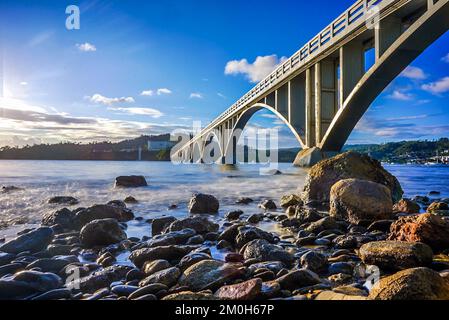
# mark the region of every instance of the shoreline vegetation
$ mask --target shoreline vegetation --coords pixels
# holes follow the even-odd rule
[[[319,163],[310,170],[302,193],[282,195],[277,199],[266,199],[258,204],[258,210],[250,210],[253,199],[246,197],[234,199],[240,210],[224,213],[215,195],[197,194],[190,199],[185,218],[175,218],[169,214],[145,221],[152,232],[140,238],[127,237],[128,222],[144,219],[129,208],[140,200],[132,197],[132,191],[149,185],[143,176],[117,176],[114,187],[129,190],[130,197],[90,207],[73,209],[79,201],[72,197],[54,197],[48,201],[61,207],[44,215],[40,227],[20,232],[14,239],[0,245],[0,299],[51,300],[63,299],[80,300],[360,300],[449,300],[449,199],[440,198],[437,190],[429,190],[429,195],[418,195],[412,199],[404,199],[400,182],[384,169],[378,161],[360,153],[348,152]],[[116,262],[123,254],[129,255],[127,265]],[[20,192],[11,186],[3,192]],[[275,227],[270,232],[263,226],[267,224]],[[177,204],[167,203],[167,208],[176,208]]]
[[[17,147],[5,146],[0,148],[0,160],[66,160],[111,161],[170,161],[170,152],[172,144],[169,134],[154,136],[143,136],[118,142],[95,142],[84,144],[67,142],[55,144],[38,144],[30,146]],[[444,138],[434,141],[411,141],[393,142],[384,144],[350,145],[345,146],[343,151],[354,151],[368,155],[377,160],[388,163],[407,164],[449,163],[449,138]],[[295,148],[278,149],[279,163],[293,163],[300,149]],[[250,150],[245,147],[245,154]],[[156,142],[156,146],[152,146],[152,142]],[[257,151],[263,154],[267,151]]]

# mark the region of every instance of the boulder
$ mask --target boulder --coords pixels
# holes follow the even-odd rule
[[[177,267],[183,271],[184,271],[193,265],[201,261],[206,260],[211,260],[212,258],[210,255],[202,252],[191,252],[182,258],[177,266],[179,266]]]
[[[310,251],[305,254],[301,256],[300,262],[302,267],[309,270],[318,273],[328,270],[327,269],[328,262],[326,256],[320,253],[314,251]]]
[[[168,232],[179,231],[185,229],[191,229],[195,230],[199,234],[204,234],[212,232],[217,232],[219,228],[219,225],[213,222],[206,217],[197,216],[199,217],[191,217],[175,221],[171,223],[167,230]]]
[[[214,214],[218,213],[219,207],[219,202],[214,196],[205,194],[195,194],[191,199],[188,206],[190,214]]]
[[[283,290],[295,291],[294,290],[319,284],[321,281],[318,275],[310,270],[303,269],[299,269],[290,272],[287,274],[277,279],[277,281],[280,285]]]
[[[230,221],[239,220],[237,219],[241,218],[239,217],[245,213],[241,210],[236,210],[234,211],[228,212],[225,216],[226,219]]]
[[[167,227],[172,223],[177,220],[175,217],[169,216],[167,217],[156,218],[152,220],[152,236],[155,236],[160,234],[164,232]]]
[[[138,200],[132,196],[129,196],[124,199],[124,203],[130,204],[134,204],[138,203]]]
[[[127,188],[131,188],[144,187],[148,186],[146,179],[142,176],[120,176],[115,179],[115,187]]]
[[[433,259],[433,251],[428,245],[421,243],[404,242],[394,241],[379,241],[377,242],[371,242],[364,245],[360,248],[359,255],[363,262],[368,265],[373,265],[377,266],[383,270],[400,270],[412,268],[430,266]]]
[[[286,209],[291,206],[295,206],[302,205],[303,203],[300,197],[301,196],[295,195],[285,195],[287,196],[283,196],[280,201],[280,206],[285,209]]]
[[[171,287],[177,283],[177,281],[181,274],[181,272],[178,268],[174,267],[159,271],[142,280],[139,284],[140,287],[144,287],[148,285],[153,284],[159,283],[168,286],[166,287]]]
[[[322,219],[324,217],[320,215],[320,213],[315,209],[313,209],[301,207],[297,207],[295,212],[295,216],[301,224],[308,223],[312,223]]]
[[[399,182],[395,177],[386,171],[378,161],[373,159],[368,156],[353,152],[347,152],[330,159],[324,160],[311,168],[307,177],[302,195],[303,202],[307,203],[311,201],[330,202],[330,190],[334,184],[341,180],[348,179],[358,179],[372,181],[384,185],[390,189],[393,204],[397,202],[402,198],[403,192]]]
[[[0,281],[0,300],[18,299],[23,298],[32,294],[40,293],[49,291],[60,288],[62,287],[63,283],[62,279],[54,273],[46,273],[35,271],[28,270],[24,271],[21,271],[10,277],[3,277]]]
[[[273,200],[265,200],[259,204],[259,207],[265,210],[275,210],[278,208]]]
[[[112,244],[118,243],[122,241],[127,239],[127,236],[120,226],[116,219],[103,219],[101,220],[95,220],[89,223],[83,227],[80,233],[80,240],[81,244],[85,247],[90,248],[97,246],[106,246]]]
[[[236,204],[242,204],[247,205],[253,202],[254,202],[254,200],[250,198],[244,197],[240,198],[236,201]]]
[[[243,246],[251,241],[259,239],[265,240],[270,243],[274,243],[276,240],[274,236],[270,233],[262,230],[253,226],[241,226],[237,228],[238,232],[235,238],[235,244],[238,248],[242,248]]]
[[[421,209],[418,203],[408,199],[401,199],[399,202],[394,205],[393,210],[396,213],[400,213],[415,214],[419,213]]]
[[[245,259],[256,259],[260,261],[278,261],[282,262],[287,265],[290,265],[294,260],[293,255],[283,249],[282,247],[272,244],[265,240],[253,240],[247,244],[244,250],[243,254]]]
[[[129,271],[134,268],[127,266],[111,266],[96,272],[95,272],[88,276],[77,279],[67,284],[68,285],[73,288],[77,288],[84,293],[93,293],[100,289],[104,288],[109,287],[111,283],[124,279]]]
[[[75,216],[76,224],[79,230],[88,223],[94,220],[109,219],[115,219],[121,222],[126,222],[134,219],[134,214],[129,210],[116,205],[95,205],[85,209],[78,210]]]
[[[45,249],[49,244],[53,238],[53,230],[48,227],[43,227],[33,230],[21,235],[14,239],[0,246],[0,252],[8,253],[13,254],[17,254],[22,252],[29,251],[33,253],[41,251]]]
[[[66,208],[53,212],[50,212],[44,215],[42,221],[42,225],[47,226],[59,225],[60,226],[64,229],[69,230],[73,230],[77,229],[78,225],[76,224],[75,219],[76,214],[72,211]]]
[[[337,220],[332,217],[326,217],[310,224],[305,230],[308,232],[317,234],[323,231],[327,230],[340,229],[340,225],[337,221]]]
[[[143,271],[145,274],[145,275],[149,276],[157,272],[167,269],[171,267],[171,265],[168,261],[159,259],[157,260],[149,261],[145,263],[143,267]]]
[[[79,203],[79,202],[76,198],[69,196],[57,196],[49,199],[48,202],[50,204],[58,204],[71,205],[75,205]]]
[[[358,224],[366,222],[371,222],[379,220],[385,220],[391,218],[393,205],[390,190],[382,184],[364,180],[350,179],[338,181],[332,188],[330,195],[330,216],[342,220],[348,221],[353,224]]]
[[[382,279],[374,286],[370,293],[369,298],[375,300],[402,300],[406,301],[415,300],[449,300],[449,285],[447,281],[441,277],[439,273],[427,268],[417,268],[413,269],[408,269]]]
[[[449,222],[438,216],[431,214],[419,215],[399,218],[399,220],[392,224],[390,231],[389,240],[403,241],[408,242],[421,242],[426,244],[436,251],[447,249],[449,248]]]
[[[224,286],[219,289],[215,294],[219,299],[224,300],[244,301],[253,300],[257,298],[260,294],[262,289],[262,279],[253,279],[248,281],[240,283],[234,285]]]
[[[449,209],[449,204],[448,204],[444,202],[433,202],[427,209],[427,213],[430,213],[439,215],[438,213],[442,211],[448,211]]]
[[[186,255],[199,247],[197,246],[186,246],[172,245],[170,246],[164,246],[152,248],[147,248],[135,250],[130,254],[129,259],[133,262],[136,267],[141,268],[145,262],[159,259],[166,260],[170,262],[174,261],[176,262],[182,259]]]
[[[164,234],[155,236],[150,240],[146,242],[146,247],[156,247],[160,246],[179,245],[185,244],[190,238],[196,235],[195,230],[191,229],[184,229],[179,231],[174,231]]]
[[[241,277],[244,273],[239,269],[238,265],[232,264],[227,264],[223,262],[214,260],[205,260],[197,263],[185,270],[179,281],[179,285],[183,287],[187,287],[191,290],[195,291],[199,291],[211,289],[213,290],[218,288],[228,281]]]

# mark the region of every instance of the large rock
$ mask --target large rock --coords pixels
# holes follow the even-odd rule
[[[140,287],[144,287],[151,284],[159,283],[168,286],[166,287],[171,287],[177,283],[177,281],[181,274],[181,272],[177,267],[174,267],[159,271],[142,280],[139,284]]]
[[[146,243],[146,247],[156,247],[160,246],[179,245],[186,244],[187,240],[192,237],[196,235],[195,230],[191,229],[185,229],[178,231],[174,231],[164,234],[155,236],[150,240]]]
[[[31,271],[27,270],[25,271],[21,271],[10,277],[5,277],[0,280],[0,300],[19,299],[32,294],[46,292],[62,287],[63,283],[62,279],[58,275],[51,273],[44,273],[36,271]]]
[[[158,260],[160,259],[163,260],[178,262],[186,255],[199,247],[197,246],[183,246],[174,245],[170,246],[164,246],[152,248],[147,248],[135,250],[130,254],[129,259],[140,269],[147,261]]]
[[[393,210],[394,212],[411,214],[415,214],[419,213],[421,209],[418,203],[408,199],[401,199],[399,202],[394,205]]]
[[[66,208],[61,209],[54,212],[50,212],[44,215],[42,221],[42,225],[47,226],[59,225],[60,226],[65,229],[71,230],[75,230],[78,226],[75,220],[76,214],[72,211]]]
[[[94,220],[109,219],[115,219],[121,222],[126,222],[134,219],[133,213],[129,210],[116,205],[94,205],[94,206],[81,210],[76,213],[75,219],[78,229],[80,229],[85,225],[90,222]]]
[[[286,264],[286,265],[290,265],[294,260],[293,255],[283,249],[282,247],[272,244],[265,240],[253,240],[246,245],[245,249],[243,254],[245,259],[256,259],[260,261],[280,261]]]
[[[116,178],[115,183],[115,187],[128,188],[144,187],[148,186],[146,179],[142,176],[121,176]]]
[[[134,268],[127,266],[112,266],[96,272],[88,276],[77,279],[75,279],[67,285],[73,288],[80,290],[84,293],[93,293],[98,290],[107,287],[109,287],[111,283],[124,279],[129,271]]]
[[[334,217],[340,220],[348,221],[353,224],[359,224],[363,222],[371,222],[379,220],[385,220],[391,218],[393,205],[390,189],[381,184],[364,180],[350,179],[338,181],[331,189],[330,198],[330,216]]]
[[[354,178],[379,183],[386,186],[390,189],[393,203],[395,203],[402,198],[403,192],[398,180],[384,169],[379,162],[365,155],[353,152],[347,152],[330,159],[324,160],[312,167],[306,180],[302,197],[305,203],[315,200],[322,202],[326,202],[330,201],[330,190],[334,184],[341,180]]]
[[[245,301],[252,300],[256,299],[260,294],[262,289],[262,279],[253,279],[251,280],[233,285],[225,286],[221,287],[215,294],[215,295],[222,300]]]
[[[427,268],[417,268],[413,269],[408,269],[382,279],[374,287],[370,293],[370,298],[377,300],[403,300],[407,301],[412,300],[449,300],[449,285],[447,281],[441,277],[439,273]]]
[[[57,196],[50,198],[48,201],[49,204],[60,204],[71,205],[75,205],[79,203],[79,202],[76,198],[69,196]]]
[[[437,251],[449,248],[449,222],[438,216],[431,214],[419,215],[399,218],[399,220],[392,224],[389,240],[412,242],[421,242],[428,245]]]
[[[428,245],[421,243],[417,243],[393,241],[381,241],[377,242],[373,242],[365,244],[360,248],[359,255],[363,262],[368,265],[374,265],[384,270],[400,270],[418,267],[425,267],[431,265],[433,258],[433,254],[432,250]]]
[[[187,287],[191,290],[196,291],[200,291],[209,289],[213,290],[220,287],[228,281],[234,279],[241,277],[243,273],[238,267],[237,265],[224,263],[220,261],[212,260],[205,260],[197,263],[192,266],[185,271],[184,272],[179,281],[179,285],[183,287]]]
[[[41,251],[45,249],[49,244],[53,238],[53,229],[46,227],[42,227],[24,234],[0,246],[0,252],[10,253],[13,254],[17,254],[25,251],[29,251],[33,253]]]
[[[121,228],[117,220],[113,219],[104,219],[100,220],[95,220],[89,223],[83,227],[80,233],[80,241],[83,246],[89,248],[96,246],[106,246],[112,244],[118,243],[122,241],[127,239],[127,235]]]
[[[214,214],[218,213],[219,207],[219,202],[214,196],[205,194],[195,194],[191,199],[188,207],[191,214]]]
[[[204,234],[212,232],[217,232],[219,228],[219,225],[213,222],[206,217],[188,217],[188,218],[177,220],[171,223],[167,230],[168,232],[179,231],[185,229],[191,229],[195,230],[199,234]]]
[[[254,240],[261,239],[266,241],[270,243],[274,243],[276,239],[275,238],[271,233],[262,230],[253,226],[241,226],[238,228],[238,232],[235,238],[235,243],[238,248],[242,247],[246,244]]]
[[[282,208],[286,209],[291,206],[296,206],[301,205],[303,204],[301,199],[300,196],[294,194],[292,195],[287,195],[282,197],[280,201],[280,204]]]
[[[160,234],[163,233],[166,228],[172,223],[177,220],[175,217],[169,216],[168,217],[164,217],[158,218],[153,219],[152,224],[152,236],[155,236]]]
[[[277,281],[280,285],[283,290],[287,290],[294,291],[294,290],[319,284],[321,281],[318,275],[310,270],[304,269],[299,269],[290,272],[287,274],[277,279]]]

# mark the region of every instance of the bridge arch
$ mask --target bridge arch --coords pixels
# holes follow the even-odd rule
[[[228,137],[224,151],[225,151],[224,156],[228,157],[232,150],[235,156],[235,149],[243,131],[246,126],[252,117],[258,112],[265,109],[271,112],[279,118],[291,131],[300,144],[301,148],[305,148],[305,145],[301,136],[288,120],[279,112],[273,107],[267,104],[261,103],[257,103],[252,105],[244,110],[239,117],[235,125],[232,129],[232,133],[230,137]],[[230,149],[233,148],[233,150]]]
[[[441,1],[436,4],[415,22],[400,36],[396,40],[388,49],[363,76],[348,97],[335,116],[319,147],[325,151],[334,151],[339,152],[343,147],[355,127],[373,102],[391,82],[427,48],[447,31],[449,27],[449,6],[446,1]]]

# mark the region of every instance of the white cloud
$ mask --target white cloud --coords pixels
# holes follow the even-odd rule
[[[160,88],[156,90],[146,90],[142,91],[140,95],[143,96],[154,96],[155,94],[159,96],[163,95],[167,95],[172,94],[172,91],[170,89],[166,88]]]
[[[92,44],[87,42],[85,43],[76,45],[79,50],[83,52],[93,52],[97,51],[97,48]]]
[[[133,103],[135,102],[134,98],[130,97],[113,98],[109,98],[104,96],[100,94],[96,94],[92,95],[94,96],[88,97],[90,101],[94,103],[107,105],[111,105],[115,103]]]
[[[190,95],[190,99],[203,99],[203,95],[200,93],[191,93]]]
[[[161,88],[157,90],[157,95],[170,94],[173,92],[169,89],[165,88]]]
[[[390,98],[395,100],[404,101],[409,101],[413,99],[413,95],[411,94],[405,93],[398,90],[394,90],[392,94],[388,96]]]
[[[254,83],[258,82],[262,80],[273,71],[276,67],[288,58],[284,57],[278,59],[277,55],[270,55],[268,56],[258,56],[253,63],[249,63],[247,59],[229,61],[226,65],[225,70],[225,75],[231,75],[244,74],[248,80]]]
[[[441,94],[449,91],[449,77],[445,77],[435,82],[430,83],[422,85],[421,88],[424,90],[429,92],[433,94]]]
[[[220,98],[227,99],[227,98],[224,94],[220,93],[217,93],[217,94]]]
[[[140,95],[143,96],[152,96],[154,95],[154,91],[152,90],[146,90],[142,91]]]
[[[401,76],[407,78],[415,80],[423,80],[427,78],[427,76],[423,70],[417,67],[409,66],[401,73]]]
[[[27,86],[29,84],[25,81],[23,81],[19,83],[21,84],[19,85],[23,86]]]
[[[148,116],[154,118],[159,118],[163,116],[164,114],[160,111],[156,109],[150,108],[140,108],[134,107],[130,108],[110,107],[112,108],[108,108],[108,110],[117,111],[121,113],[123,113],[133,115],[139,115]]]
[[[449,53],[441,59],[443,60],[441,61],[445,61],[443,62],[449,63]]]

